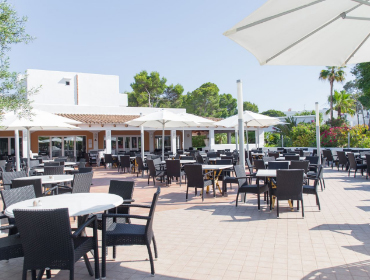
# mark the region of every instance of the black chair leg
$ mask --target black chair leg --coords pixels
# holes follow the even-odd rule
[[[188,188],[187,186],[186,193],[186,202],[188,199]]]
[[[276,198],[277,206],[277,217],[279,217],[279,202],[278,198]]]
[[[304,210],[303,199],[303,197],[301,201],[302,212],[302,216],[304,219]]]
[[[113,252],[113,258],[115,261],[116,257],[116,246],[113,246],[112,250]]]
[[[153,235],[152,239],[154,248],[155,259],[159,258],[158,257],[157,247],[154,235]]]
[[[70,272],[70,276],[69,280],[74,280],[74,269],[71,269]]]
[[[83,254],[85,255],[83,256],[85,264],[90,276],[94,276],[94,272],[91,265],[88,257],[87,254]]]
[[[257,194],[258,198],[258,210],[260,210],[260,193]],[[245,196],[246,198],[246,193]]]
[[[321,209],[321,208],[318,195],[316,192],[316,196],[317,204],[320,211]]]
[[[47,279],[51,279],[51,270],[50,269],[46,269],[46,271]]]
[[[297,200],[297,211],[299,211],[299,200]],[[293,206],[293,202],[292,200],[292,204]]]
[[[44,274],[45,270],[46,269],[41,269],[38,274],[37,276],[37,280],[41,280]],[[52,277],[47,277],[49,279]]]
[[[236,199],[236,208],[238,205],[238,203],[239,191],[238,191]]]
[[[149,256],[150,263],[151,269],[151,275],[153,276],[155,275],[154,266],[154,262],[151,250],[149,243],[147,243],[147,248]]]

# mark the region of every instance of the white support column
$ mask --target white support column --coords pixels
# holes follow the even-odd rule
[[[316,132],[317,150],[317,156],[319,157],[318,159],[318,163],[321,164],[321,156],[320,139],[320,127],[319,110],[319,106],[318,102],[315,102],[316,118]]]
[[[244,143],[244,130],[243,109],[243,97],[242,86],[242,82],[241,80],[237,80],[237,92],[238,100],[237,98],[238,110],[238,120],[239,140],[239,164],[243,166],[243,169],[245,169],[245,164]],[[247,152],[249,147],[247,142]]]
[[[52,154],[52,137],[49,137],[49,158],[52,159],[53,159]]]
[[[209,129],[209,149],[211,150],[215,148],[215,142],[214,129]]]
[[[231,144],[231,132],[227,132],[227,144]]]
[[[236,151],[238,151],[238,130],[236,126],[235,128],[235,137]]]
[[[141,157],[143,161],[144,159],[144,153],[145,149],[144,140],[144,127],[142,126],[140,127],[141,131]]]
[[[174,153],[172,154],[176,154],[176,130],[171,130],[171,151]]]
[[[151,131],[149,133],[149,151],[152,152],[154,151],[154,139],[155,141],[154,137],[154,133],[155,132]]]
[[[65,156],[64,147],[64,137],[61,137],[61,139],[62,143],[61,141],[62,147],[62,152],[61,156],[64,157]]]
[[[74,149],[73,147],[74,151],[74,157],[77,162],[77,153],[76,149],[77,145],[76,140],[77,142],[77,136],[75,136],[73,137],[74,141]]]
[[[15,130],[14,132],[15,138],[15,157],[16,171],[20,171],[20,163],[19,146],[19,130]]]
[[[97,139],[99,139],[98,135],[99,137],[99,133],[97,132],[93,132],[93,148],[94,150],[98,150],[98,144],[99,140]],[[90,146],[89,149],[91,149]]]
[[[259,129],[257,137],[258,139],[258,143],[260,148],[263,147],[264,147],[264,129]]]
[[[27,145],[28,135],[27,130],[22,130],[22,153],[24,158],[27,158],[28,153],[27,152]]]
[[[107,129],[106,131],[105,129],[106,145],[106,152],[107,154],[111,154],[112,151],[111,146],[111,130]]]
[[[10,156],[11,154],[11,137],[9,137],[7,138],[8,142],[8,150],[7,155]]]

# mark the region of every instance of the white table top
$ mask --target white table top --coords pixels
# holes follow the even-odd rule
[[[276,177],[276,171],[278,170],[268,169],[259,169],[257,172],[256,177]]]
[[[42,167],[38,168],[32,168],[32,170],[36,171],[38,173],[42,173],[44,172],[44,168]],[[67,171],[71,171],[76,170],[72,167],[64,167],[64,171],[66,172]]]
[[[264,153],[257,153],[251,152],[251,155],[263,156],[266,154]]]
[[[38,179],[40,178],[42,182],[42,184],[54,184],[63,182],[67,182],[72,181],[74,176],[72,175],[44,175],[42,176],[37,176],[25,177],[14,179],[15,180],[21,180],[34,179]],[[49,177],[51,176],[52,178]]]
[[[78,164],[75,162],[64,162],[64,166],[73,166]],[[44,163],[40,163],[42,164],[39,164],[39,166],[44,166]],[[53,161],[43,161],[46,162],[55,162]]]
[[[202,169],[205,170],[220,170],[224,169],[233,168],[233,165],[202,165]]]
[[[209,158],[208,161],[213,161],[219,160],[223,159],[220,157],[216,157],[218,158]]]
[[[291,161],[286,161],[280,160],[279,162],[278,160],[279,164],[281,162],[288,162],[289,166],[291,163]],[[264,162],[265,166],[266,164],[267,166],[269,161],[266,161]],[[275,162],[277,161],[270,161],[271,162]]]
[[[275,159],[278,161],[285,161],[285,157],[279,157]],[[307,158],[305,157],[299,157],[299,160],[304,160]]]
[[[122,204],[123,200],[122,197],[113,194],[101,193],[78,193],[76,194],[68,194],[49,196],[42,197],[34,199],[26,200],[12,205],[5,209],[4,214],[10,217],[14,217],[13,212],[14,209],[23,209],[30,210],[49,209],[68,208],[70,217],[87,215],[93,213],[95,213],[110,209]],[[43,205],[34,207],[32,202],[41,200],[42,204]]]
[[[180,164],[183,164],[196,163],[196,160],[181,160],[180,158]],[[162,161],[162,164],[165,164],[166,162],[167,161]]]

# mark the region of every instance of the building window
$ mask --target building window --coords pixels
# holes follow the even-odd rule
[[[66,81],[65,83],[68,87],[70,85],[70,81]]]

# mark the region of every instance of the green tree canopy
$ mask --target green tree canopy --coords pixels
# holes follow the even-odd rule
[[[259,112],[259,109],[257,105],[248,101],[244,101],[246,102],[243,102],[243,111],[247,110],[250,111],[257,113]]]
[[[224,94],[226,93],[219,95],[219,110],[218,117],[226,118],[234,115],[237,114],[237,100],[230,94]]]
[[[319,76],[319,80],[328,81],[330,84],[330,111],[331,119],[333,119],[333,109],[334,111],[333,104],[333,88],[334,82],[343,82],[345,79],[345,73],[343,69],[346,67],[327,66],[326,69],[325,69],[321,71]]]
[[[266,115],[272,117],[283,117],[287,115],[281,111],[271,109],[266,111],[265,111],[260,114]]]
[[[2,0],[0,3],[0,77],[0,115],[6,111],[21,109],[17,112],[21,115],[30,116],[31,102],[27,99],[27,95],[33,94],[38,89],[33,89],[27,92],[24,81],[24,79],[19,79],[20,75],[19,73],[10,71],[10,61],[8,55],[7,55],[13,45],[20,43],[28,43],[34,39],[30,35],[26,34],[25,28],[25,24],[27,20],[27,17],[19,17],[11,5],[8,4],[6,0]]]
[[[134,76],[134,83],[129,84],[133,90],[132,92],[128,93],[129,106],[142,107],[157,107],[160,97],[164,92],[167,86],[166,85],[167,79],[163,77],[161,78],[158,72],[153,71],[149,75],[147,71],[142,71]]]
[[[342,113],[347,113],[351,115],[352,116],[356,113],[355,106],[356,108],[355,101],[351,95],[344,90],[340,91],[340,92],[336,90],[334,91],[333,100],[334,108],[338,113],[338,117],[336,118],[340,119]],[[329,110],[325,113],[327,114],[331,111]],[[329,95],[328,100],[332,99]]]
[[[355,76],[355,80],[348,83],[344,86],[345,90],[347,90],[347,92],[356,94],[356,99],[359,100],[366,109],[370,109],[370,62],[366,62],[368,63],[364,63],[356,64],[354,67],[351,71],[351,73]]]
[[[136,107],[149,107],[172,108],[180,108],[183,104],[183,97],[182,95],[184,90],[183,86],[179,84],[167,86],[167,79],[163,77],[160,77],[160,73],[153,71],[149,75],[147,71],[142,71],[134,76],[134,83],[129,84],[133,90],[132,92],[128,92],[128,102],[129,106]]]
[[[213,83],[208,82],[202,85],[198,88],[191,92],[188,92],[185,98],[185,107],[188,113],[189,113],[205,117],[217,117],[220,115],[219,108],[220,97],[219,96],[219,88]]]

